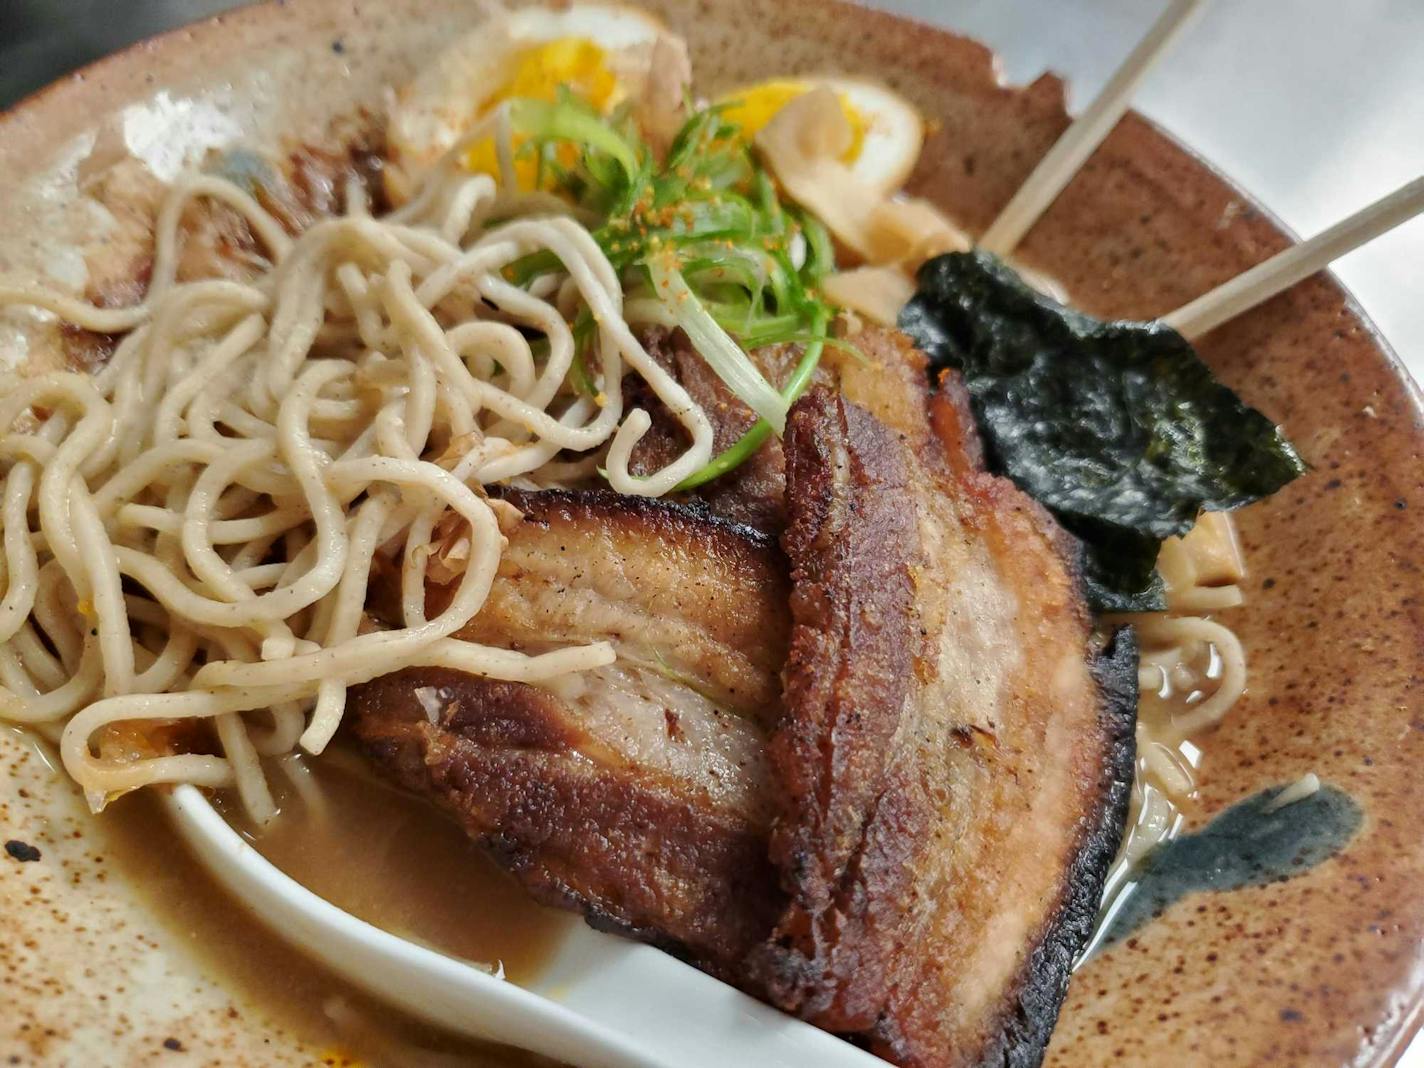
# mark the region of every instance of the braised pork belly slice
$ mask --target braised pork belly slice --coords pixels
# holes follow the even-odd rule
[[[543,686],[494,682],[447,670],[410,669],[376,680],[352,694],[351,719],[356,736],[374,760],[409,789],[431,797],[456,817],[543,901],[583,911],[591,923],[656,943],[735,983],[744,982],[743,958],[768,932],[782,904],[765,843],[771,808],[765,742],[780,713],[780,680],[789,624],[784,560],[774,542],[750,530],[688,508],[603,492],[509,493],[506,497],[524,516],[512,531],[486,605],[460,636],[527,651],[607,639],[618,651],[617,663]]]
[[[1129,635],[1099,653],[1056,525],[1008,482],[978,472],[951,396],[935,400],[935,423],[915,418],[888,377],[879,379],[878,415],[829,390],[814,391],[794,406],[785,439],[788,523],[784,544],[792,570],[792,636],[785,676],[785,717],[769,748],[780,804],[770,848],[790,900],[772,940],[755,955],[754,969],[775,1003],[832,1031],[863,1036],[882,1056],[902,1065],[1037,1064],[1055,1020],[1072,961],[1091,930],[1105,872],[1119,842],[1132,773],[1136,665]]]
[[[696,489],[690,496],[718,515],[750,526],[776,538],[784,527],[785,463],[779,438],[770,435],[758,450],[734,470]],[[733,446],[758,421],[755,413],[722,382],[680,329],[653,328],[643,332],[642,340],[649,353],[678,381],[707,416],[713,429],[713,455]],[[624,380],[625,408],[641,407],[652,416],[652,427],[633,453],[630,468],[636,473],[647,474],[668,464],[688,447],[689,437],[640,377],[630,376]],[[753,350],[747,353],[766,379],[780,390],[803,355],[800,345],[774,345]],[[815,372],[815,380],[828,385],[835,377],[825,366]]]
[[[583,910],[592,923],[656,942],[785,1009],[906,1065],[1034,1065],[1041,1059],[1076,957],[1091,931],[1105,873],[1120,839],[1133,765],[1136,655],[1129,633],[1098,642],[1078,591],[1069,538],[1009,482],[987,475],[962,386],[948,378],[931,401],[921,356],[893,331],[864,332],[858,356],[830,360],[817,388],[794,407],[784,440],[763,451],[783,501],[766,488],[725,490],[764,528],[784,532],[785,557],[769,536],[710,514],[733,498],[705,493],[689,507],[600,493],[508,493],[521,513],[486,607],[463,633],[471,639],[531,650],[596,639],[615,642],[618,663],[547,687],[494,683],[445,671],[411,670],[373,682],[354,696],[352,722],[369,752],[403,782],[449,809],[543,900]]]
[[[857,328],[841,340],[851,347],[826,346],[811,383],[837,389],[898,432],[927,436],[925,359],[899,331],[874,326]],[[707,506],[714,513],[779,538],[785,527],[785,457],[781,440],[771,435],[740,467],[692,492],[690,498]],[[719,379],[682,331],[656,328],[645,331],[641,337],[650,355],[676,378],[708,416],[714,430],[713,454],[733,446],[757,421],[755,413]],[[645,408],[652,417],[653,426],[633,454],[631,470],[644,475],[669,464],[689,446],[683,430],[637,375],[625,378],[625,406]],[[782,388],[803,355],[800,345],[776,345],[753,350],[748,354],[770,383]]]

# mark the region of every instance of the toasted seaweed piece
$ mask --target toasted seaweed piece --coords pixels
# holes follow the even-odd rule
[[[1103,321],[1064,306],[1026,285],[1010,268],[989,253],[977,250],[938,256],[920,268],[917,293],[901,314],[900,325],[929,357],[932,374],[947,366],[960,372],[968,388],[991,470],[1007,475],[1060,519],[1086,546],[1085,576],[1094,607],[1122,611],[1164,607],[1150,565],[1161,539],[1188,531],[1202,510],[1229,510],[1267,497],[1304,472],[1306,465],[1275,423],[1218,381],[1183,337],[1159,322]]]

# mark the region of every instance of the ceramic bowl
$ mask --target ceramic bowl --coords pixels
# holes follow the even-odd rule
[[[1200,352],[1225,381],[1288,428],[1313,470],[1276,496],[1239,514],[1249,573],[1247,603],[1231,615],[1250,655],[1250,690],[1225,723],[1203,740],[1202,788],[1182,841],[1109,943],[1076,974],[1049,1055],[1054,1065],[1390,1064],[1418,1023],[1424,974],[1424,575],[1424,416],[1418,391],[1349,296],[1328,276],[1317,276],[1203,339]],[[0,969],[5,991],[0,1057],[37,1064],[306,1064],[339,1060],[330,1029],[316,1017],[331,983],[247,920],[214,926],[210,887],[170,838],[126,828],[122,814],[92,818],[41,750],[10,732],[0,734],[0,835],[38,849],[0,856]],[[0,119],[0,271],[84,290],[114,224],[85,193],[107,154],[121,144],[166,179],[211,148],[243,143],[273,153],[333,139],[343,117],[381,109],[385,93],[482,14],[469,0],[299,0],[250,8],[144,43],[55,84]],[[1001,84],[989,51],[968,39],[886,15],[823,0],[654,0],[648,4],[688,38],[702,91],[787,72],[864,74],[891,83],[936,123],[911,184],[975,232],[983,229],[1067,123],[1062,84],[1050,76],[1023,87]],[[1086,311],[1139,318],[1164,313],[1285,246],[1290,239],[1264,210],[1148,122],[1129,114],[1026,239],[1021,259],[1058,280]],[[0,362],[40,369],[65,358],[55,326],[12,312],[0,317]],[[1326,786],[1316,797],[1262,820],[1267,793],[1312,771]]]

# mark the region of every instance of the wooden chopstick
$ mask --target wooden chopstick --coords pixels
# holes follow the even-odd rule
[[[1206,0],[1174,0],[1116,71],[1096,98],[1061,136],[979,240],[978,246],[1002,257],[1010,253],[1112,129],[1129,106],[1132,93],[1150,68],[1161,58]]]
[[[1226,321],[1254,307],[1328,265],[1334,260],[1424,211],[1424,177],[1420,177],[1378,200],[1310,239],[1283,251],[1163,317],[1162,321],[1189,339],[1199,337]]]

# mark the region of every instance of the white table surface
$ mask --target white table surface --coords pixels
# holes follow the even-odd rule
[[[1424,172],[1424,0],[1218,0],[1208,6],[1138,90],[1135,106],[1210,161],[1301,236],[1309,236]],[[984,41],[1000,54],[1007,80],[1024,83],[1048,68],[1066,77],[1073,109],[1087,102],[1166,5],[1167,0],[864,0],[874,6],[949,27]],[[1416,378],[1424,382],[1424,217],[1419,217],[1337,262],[1335,270]],[[1398,1068],[1424,1068],[1424,1034],[1419,1033]]]
[[[1424,173],[1424,0],[1218,0],[1209,4],[1138,90],[1135,105],[1218,167],[1300,235],[1307,236]],[[1073,109],[1087,102],[1166,5],[1165,0],[866,0],[874,6],[949,27],[987,42],[1002,58],[1006,77],[1013,82],[1029,81],[1048,68],[1066,77]],[[1418,380],[1424,380],[1424,220],[1421,216],[1339,261],[1335,269]]]

